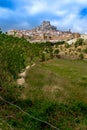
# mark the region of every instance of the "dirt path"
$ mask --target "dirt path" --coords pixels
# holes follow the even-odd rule
[[[27,66],[23,72],[21,74],[20,72],[18,76],[21,77],[17,79],[17,84],[20,85],[24,85],[25,83],[25,79],[27,70],[36,65],[34,64],[36,63],[32,64],[31,66]]]

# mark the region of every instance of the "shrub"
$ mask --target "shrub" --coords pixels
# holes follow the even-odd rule
[[[59,53],[59,49],[56,49],[54,52],[55,55],[58,55]]]
[[[41,60],[42,62],[46,60],[45,53],[44,51],[41,55]]]
[[[83,44],[84,40],[85,39],[80,38],[76,40],[78,41],[75,42],[75,47],[80,46]]]
[[[86,48],[82,50],[83,52],[87,54],[87,48]]]
[[[78,52],[81,52],[81,48],[78,48]]]
[[[69,48],[70,46],[67,42],[65,45],[66,48]]]
[[[82,60],[84,57],[85,56],[81,53],[80,55],[79,53],[79,58]]]

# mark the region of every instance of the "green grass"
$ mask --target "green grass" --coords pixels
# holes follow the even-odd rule
[[[50,122],[62,130],[79,130],[77,129],[86,130],[87,128],[87,117],[85,113],[87,112],[87,72],[86,65],[87,67],[87,62],[78,60],[73,60],[75,61],[69,60],[53,60],[45,62],[44,62],[31,68],[27,74],[26,80],[27,84],[26,87],[23,92],[23,95],[25,95],[24,101],[27,99],[31,100],[33,102],[33,106],[31,110],[31,113],[37,117],[39,117],[39,118],[47,121]],[[35,126],[38,126],[38,130],[40,129],[42,130],[40,122],[39,123],[39,127],[38,124]],[[52,129],[47,126],[43,126],[46,127],[42,129],[46,130],[44,129],[48,130]],[[28,108],[28,112],[30,111]]]
[[[19,106],[25,111],[42,120],[49,122],[61,130],[87,130],[87,62],[78,60],[73,60],[75,61],[69,60],[51,60],[38,64],[30,69],[27,73],[26,80],[26,86],[23,90],[20,100],[15,102],[18,106]],[[5,115],[5,119],[14,129],[15,130],[54,130],[54,128],[52,128],[46,124],[35,120],[24,114],[18,110],[18,109],[11,106],[7,105],[6,109],[9,110],[4,113],[3,108],[2,110],[2,114],[7,115],[6,117]],[[4,103],[0,104],[4,107]],[[8,114],[12,116],[8,118]],[[13,110],[15,114],[12,113]]]
[[[28,85],[27,88],[27,92],[25,88],[25,91],[27,99],[30,95],[32,99],[36,98],[35,99],[41,96],[42,100],[44,98],[53,100],[61,102],[61,101],[65,102],[70,99],[71,101],[71,98],[77,100],[81,101],[85,103],[87,103],[87,70],[86,65],[87,67],[87,62],[82,61],[78,60],[74,61],[70,60],[52,60],[54,61],[50,61],[42,63],[39,65],[37,65],[30,70],[26,78],[26,81]],[[34,92],[34,96],[32,95]]]

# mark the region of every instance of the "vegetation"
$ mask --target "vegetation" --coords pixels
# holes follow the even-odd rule
[[[82,53],[79,55],[80,60],[81,58],[81,61],[84,57]]]
[[[2,31],[0,27],[0,34],[2,34]]]
[[[43,43],[36,43],[32,44],[27,41],[23,38],[19,38],[5,35],[1,31],[0,36],[0,126],[1,130],[7,130],[11,129],[18,130],[54,130],[55,128],[46,123],[49,123],[56,127],[60,130],[86,130],[87,128],[87,115],[84,113],[87,113],[87,75],[87,62],[83,60],[69,60],[58,59],[62,54],[61,52],[65,50],[68,56],[68,50],[70,56],[73,51],[72,46],[65,47],[66,42],[49,43],[51,42]],[[19,73],[24,70],[27,65],[31,65],[32,63],[36,63],[36,65],[30,69],[25,78],[26,82],[26,86],[18,86],[16,82]],[[78,58],[82,59],[85,58],[79,55],[77,51],[77,53]],[[1,99],[3,98],[10,102],[9,103]],[[83,55],[82,49],[79,54]],[[11,103],[16,105],[9,104]]]
[[[75,42],[75,47],[80,46],[83,44],[84,39],[80,38],[76,40],[78,41]]]
[[[37,102],[37,105],[34,107],[33,105],[35,112],[36,110],[35,115],[36,116],[40,117],[40,119],[43,119],[49,122],[50,122],[59,128],[63,130],[69,129],[72,130],[82,129],[83,130],[87,129],[87,124],[86,126],[87,119],[87,115],[86,117],[85,112],[87,112],[87,102],[86,98],[87,90],[86,92],[87,81],[87,77],[86,75],[87,71],[86,67],[87,63],[83,61],[59,60],[54,60],[52,61],[48,61],[38,65],[31,69],[27,75],[26,79],[27,85],[27,89],[24,89],[23,93],[26,95],[26,99],[30,99],[33,103]],[[44,126],[43,129],[45,129],[49,130],[50,128],[46,127],[48,126],[42,125]],[[39,125],[38,129],[41,129]]]
[[[87,48],[85,48],[84,50],[83,48],[83,52],[87,54]]]

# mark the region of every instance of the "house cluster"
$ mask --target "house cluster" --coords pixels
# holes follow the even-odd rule
[[[57,29],[56,27],[51,25],[49,21],[43,21],[41,25],[31,30],[10,30],[6,33],[9,35],[12,35],[16,37],[20,37],[19,38],[23,37],[32,42],[36,42],[47,41],[55,42],[56,41],[62,41],[62,40],[66,41],[76,38],[80,37],[80,34],[78,33],[73,33],[69,30],[70,31],[63,31],[57,30]]]

